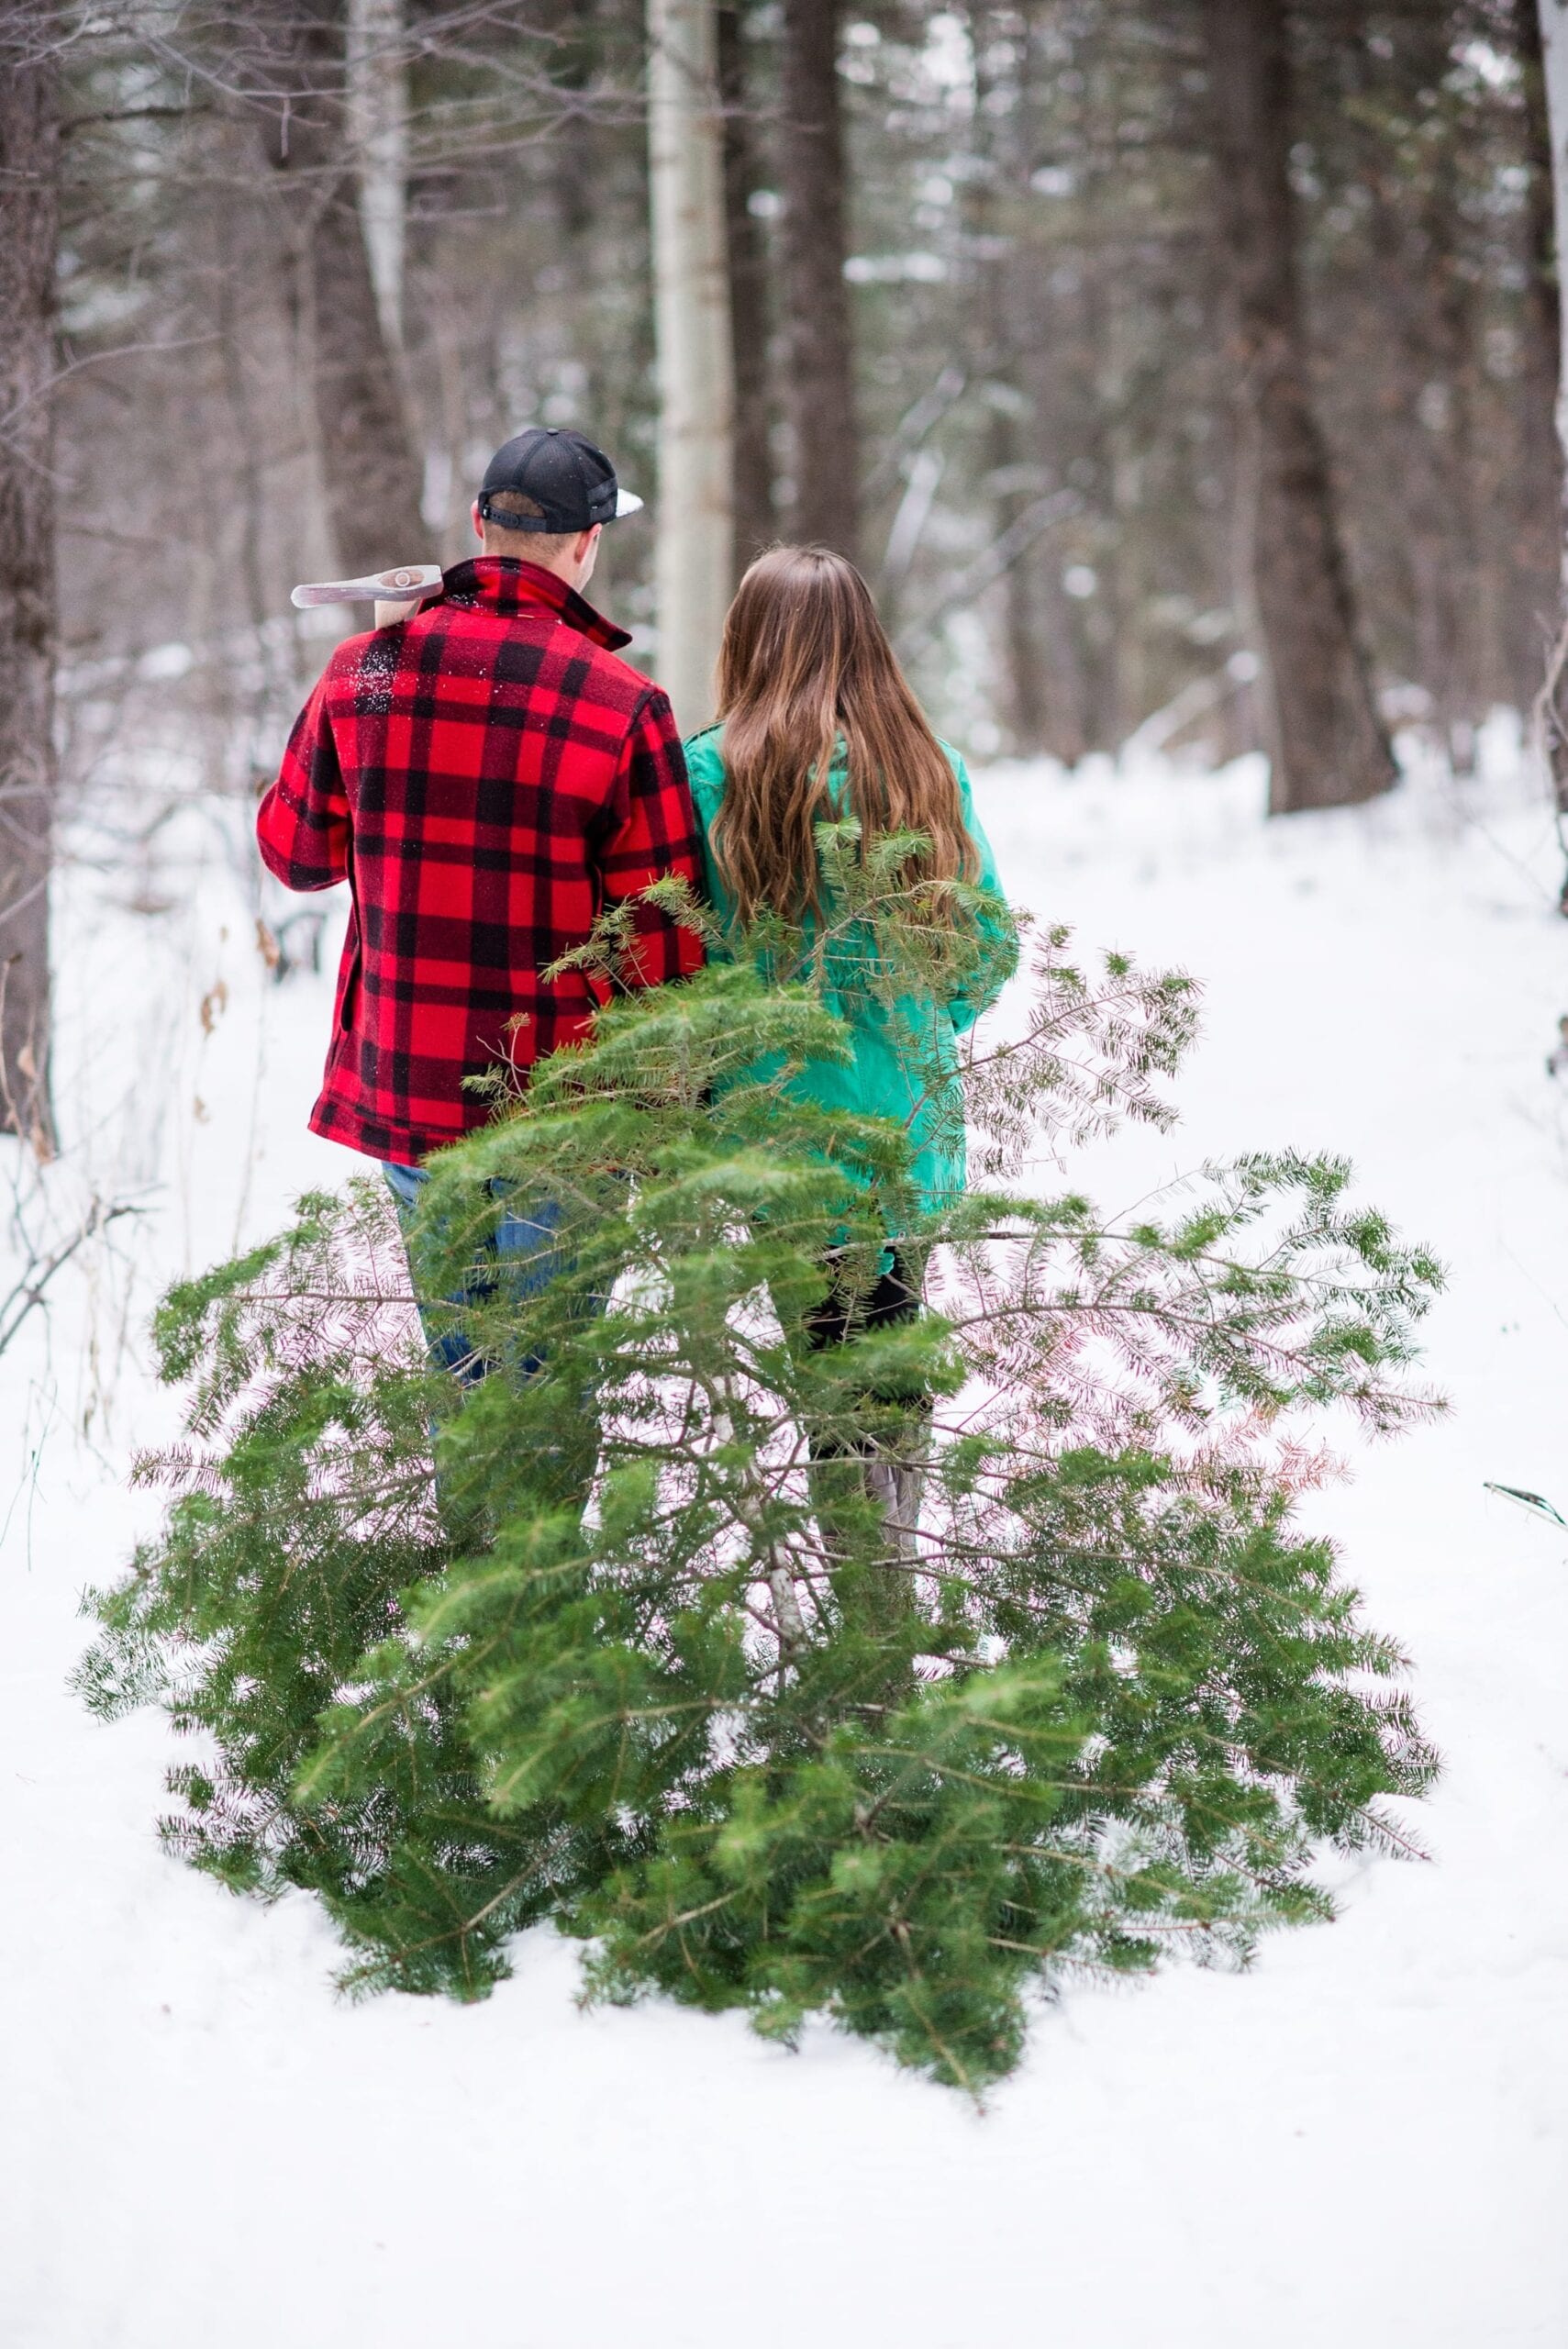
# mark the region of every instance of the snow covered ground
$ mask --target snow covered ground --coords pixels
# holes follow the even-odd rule
[[[1345,1543],[1377,1623],[1406,1640],[1448,1775],[1420,1821],[1434,1864],[1340,1870],[1341,1921],[1273,1941],[1244,1977],[1175,1971],[1135,1989],[1075,1991],[1039,2020],[1027,2064],[984,2114],[823,2031],[795,2058],[762,2046],[737,2019],[575,2009],[575,1951],[543,1931],[518,1948],[517,1977],[476,2010],[393,1999],[349,2009],[332,1995],[333,1941],[308,1902],[248,1907],[161,1856],[152,1836],[167,1741],[151,1718],[98,1728],[67,1692],[81,1587],[116,1573],[147,1510],[122,1487],[128,1449],[167,1430],[168,1402],[147,1386],[142,1321],[159,1279],[272,1227],[295,1191],[348,1170],[303,1130],[324,1046],[330,975],[267,981],[240,859],[199,808],[180,819],[160,914],[126,911],[159,890],[124,867],[72,874],[62,910],[61,1096],[83,1163],[104,1181],[159,1180],[147,1213],[0,1362],[0,1818],[8,1895],[0,1975],[0,2339],[11,2349],[393,2349],[479,2338],[512,2349],[638,2341],[646,2349],[967,2349],[993,2336],[1075,2349],[1501,2349],[1568,2338],[1568,1534],[1483,1489],[1487,1479],[1545,1492],[1568,1514],[1568,1094],[1542,1071],[1568,986],[1552,829],[1499,724],[1479,785],[1419,772],[1385,806],[1265,827],[1255,763],[1215,776],[994,769],[979,797],[1015,896],[1100,943],[1190,965],[1207,982],[1207,1033],[1182,1086],[1183,1127],[1097,1151],[1088,1178],[1113,1203],[1217,1153],[1290,1142],[1351,1153],[1367,1194],[1442,1252],[1453,1280],[1430,1325],[1430,1374],[1453,1399],[1451,1417],[1401,1444],[1354,1453],[1355,1477],[1308,1506]]]

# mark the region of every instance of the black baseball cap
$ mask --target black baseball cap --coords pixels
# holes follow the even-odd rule
[[[573,429],[535,426],[507,440],[489,461],[478,495],[480,519],[491,520],[489,499],[503,490],[523,494],[542,509],[538,518],[501,513],[493,518],[499,528],[524,532],[562,535],[585,529],[640,509],[643,500],[619,488],[614,466],[603,451]]]

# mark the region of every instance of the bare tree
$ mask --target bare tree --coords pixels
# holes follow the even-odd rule
[[[59,230],[60,130],[57,65],[36,10],[12,6],[0,20],[0,1130],[24,1136],[41,1159],[53,1153],[54,1133],[50,1094],[50,983],[48,908],[56,778],[53,725],[56,643],[55,524],[53,496],[54,283]]]
[[[298,180],[305,219],[303,251],[309,290],[311,368],[327,506],[339,561],[347,573],[358,573],[409,557],[422,546],[421,493],[423,470],[404,405],[395,355],[385,330],[360,212],[358,179],[346,97],[348,53],[347,0],[265,0],[254,21],[264,44],[252,98],[263,110],[264,135],[272,162]]]
[[[855,558],[859,540],[858,451],[851,326],[845,271],[848,249],[845,151],[838,59],[840,0],[784,0],[783,11],[783,116],[781,154],[784,207],[783,245],[788,322],[788,391],[795,451],[794,533],[801,540],[831,546]]]
[[[1242,495],[1251,507],[1251,590],[1267,663],[1272,760],[1271,812],[1358,803],[1387,789],[1396,773],[1362,649],[1325,442],[1313,404],[1296,262],[1298,238],[1290,173],[1292,98],[1287,14],[1279,0],[1201,0],[1214,107],[1214,182],[1233,284],[1235,361],[1242,414]]]
[[[712,675],[728,596],[733,558],[732,460],[733,399],[725,220],[721,110],[717,88],[716,11],[711,0],[650,0],[650,156],[658,385],[660,518],[655,579],[660,642],[659,673],[684,728],[704,724],[712,707]]]

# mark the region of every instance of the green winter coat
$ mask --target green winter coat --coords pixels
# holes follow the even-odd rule
[[[825,992],[829,1008],[851,1028],[853,1064],[809,1062],[792,1083],[793,1091],[825,1107],[890,1118],[908,1126],[918,1146],[912,1173],[927,1210],[950,1202],[964,1189],[966,1165],[962,1132],[932,1135],[937,1119],[927,1098],[933,1064],[952,1084],[958,1083],[957,1039],[995,999],[1017,959],[1011,930],[994,917],[982,917],[982,933],[996,952],[987,958],[985,985],[979,992],[940,1002],[929,996],[902,996],[894,1015],[855,979],[864,951],[861,941],[829,944]],[[710,840],[727,784],[720,727],[696,734],[685,746],[692,794],[703,836],[707,889],[714,909],[728,923],[733,907],[712,852]],[[960,786],[963,821],[981,855],[980,886],[1002,896],[993,852],[975,815],[970,779],[961,755],[943,744]],[[930,1062],[925,1066],[911,1065],[905,1036],[910,1028],[923,1039]],[[829,786],[842,786],[847,769],[840,759],[829,774]],[[808,914],[803,923],[808,941],[815,927]]]

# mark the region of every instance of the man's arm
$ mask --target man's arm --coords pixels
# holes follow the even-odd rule
[[[332,669],[330,665],[294,725],[277,779],[265,795],[258,810],[257,835],[261,858],[270,872],[290,890],[321,890],[347,878],[349,870],[349,807],[326,706]]]
[[[685,880],[701,895],[701,846],[681,741],[667,695],[653,687],[639,704],[618,767],[596,858],[607,902],[623,902],[637,896],[655,881],[672,875]],[[626,985],[649,986],[694,973],[705,960],[701,940],[658,909],[641,905],[634,914],[635,941],[621,975]]]

